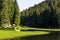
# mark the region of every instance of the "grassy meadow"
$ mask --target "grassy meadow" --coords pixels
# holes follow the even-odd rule
[[[16,32],[18,31],[9,31],[7,30],[3,31],[5,30],[0,30],[0,39],[4,39],[11,38],[20,37],[32,35],[40,35],[49,34],[49,32],[39,31],[35,31],[33,32],[29,31],[25,32],[27,31],[23,32],[23,31]]]
[[[19,27],[18,25],[17,28],[19,28],[20,31],[17,31],[13,29],[13,30],[9,29],[8,28],[3,30],[0,30],[0,39],[11,39],[11,38],[17,38],[17,37],[26,37],[26,36],[33,36],[33,35],[46,35],[46,34],[50,34],[50,31],[54,31],[55,30],[56,31],[57,30],[58,31],[60,29],[30,28],[25,26],[25,27]],[[37,31],[34,31],[34,30],[37,30]],[[38,31],[38,30],[41,30],[41,31]],[[21,30],[23,30],[22,32]],[[30,30],[30,31],[29,30]],[[33,31],[32,31],[33,30]]]

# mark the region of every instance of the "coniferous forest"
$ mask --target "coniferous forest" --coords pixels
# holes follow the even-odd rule
[[[42,28],[60,28],[60,0],[46,0],[41,3],[39,3],[39,4],[29,8],[30,9],[27,9],[21,12],[21,18],[20,16],[21,22],[20,20],[22,26],[23,25],[31,27]]]
[[[16,0],[15,1],[13,0],[0,0],[0,6],[1,4],[0,9],[0,26],[5,27],[6,27],[13,24],[20,25],[20,12],[18,11],[20,11]]]
[[[25,10],[21,12],[20,11],[16,0],[0,0],[0,6],[1,4],[0,9],[0,26],[4,27],[14,24],[18,25],[22,25],[30,27],[43,28],[60,28],[60,0],[46,0],[41,3],[38,4]]]
[[[3,40],[60,40],[60,28],[59,30],[60,26],[60,0],[46,0],[40,3],[36,4],[33,6],[32,6],[25,10],[21,11],[20,12],[19,5],[21,5],[17,3],[17,0],[0,0],[0,39]],[[33,0],[35,1],[37,0]]]

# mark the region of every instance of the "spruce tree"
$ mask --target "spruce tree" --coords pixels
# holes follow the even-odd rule
[[[14,21],[14,24],[19,25],[20,23],[20,14],[18,5],[16,0],[14,2],[14,19],[13,17]]]
[[[1,4],[0,9],[0,27],[1,25],[1,16],[2,4],[2,2],[4,1],[0,0],[0,6]]]
[[[14,11],[14,7],[13,0],[5,0],[1,2],[3,3],[2,4],[1,17],[1,26],[5,27],[9,27],[9,26],[12,22]]]
[[[10,23],[13,24],[13,20],[14,10],[14,1],[12,0],[10,0]]]
[[[2,27],[7,26],[10,24],[9,13],[9,1],[11,0],[4,0],[2,4],[3,7],[1,13],[1,26],[4,26]]]

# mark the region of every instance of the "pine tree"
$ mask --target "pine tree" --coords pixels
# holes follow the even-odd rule
[[[13,17],[14,21],[14,24],[19,25],[20,23],[20,14],[18,5],[16,0],[15,0],[14,5],[14,19]]]
[[[2,2],[4,1],[0,0],[0,6],[1,4],[0,9],[0,27],[1,25],[1,16],[2,4]]]
[[[10,0],[10,23],[13,24],[13,20],[14,10],[14,1],[12,0]]]
[[[11,0],[4,0],[2,4],[3,6],[1,13],[1,26],[4,26],[2,27],[7,26],[8,26],[9,23],[10,25],[9,13],[9,1]]]
[[[10,25],[11,24],[15,23],[16,25],[20,24],[20,14],[17,2],[16,0],[15,1],[13,0],[0,0],[0,6],[1,4],[0,9],[0,22],[1,26],[5,27]]]
[[[3,2],[2,0],[2,4],[1,17],[1,26],[5,27],[9,26],[12,22],[14,11],[14,4],[13,0],[4,0]]]

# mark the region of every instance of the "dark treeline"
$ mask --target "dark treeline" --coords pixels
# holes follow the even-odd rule
[[[39,3],[39,4],[29,8],[30,9],[27,9],[21,12],[21,18],[20,16],[21,20],[21,25],[23,25],[31,27],[44,28],[59,28],[60,24],[60,0],[46,0],[41,3]]]

